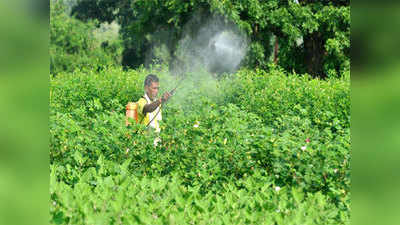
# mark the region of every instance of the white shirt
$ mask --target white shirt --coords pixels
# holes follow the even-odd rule
[[[162,120],[161,109],[160,110],[161,103],[153,112],[149,112],[149,121],[151,121],[152,122],[148,125],[154,128],[156,132],[160,132],[160,129],[159,122],[157,122]],[[151,101],[146,92],[144,95],[144,96],[148,104],[153,102],[155,101]],[[153,117],[157,116],[156,117],[156,118]]]

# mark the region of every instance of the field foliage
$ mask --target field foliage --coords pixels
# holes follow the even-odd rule
[[[157,74],[161,80],[161,92],[173,88],[180,78],[169,75],[166,69],[160,68],[123,71],[120,67],[110,67],[98,72],[91,69],[60,73],[50,79],[50,201],[51,223],[56,224],[348,224],[350,216],[350,122],[349,75],[325,80],[313,79],[306,75],[288,74],[275,68],[268,72],[260,70],[241,70],[234,74],[222,76],[217,80],[205,72],[189,73],[170,101],[164,106],[161,137],[162,141],[156,148],[153,144],[155,134],[148,132],[141,124],[125,128],[125,106],[128,101],[136,101],[143,93],[143,79],[150,72]]]

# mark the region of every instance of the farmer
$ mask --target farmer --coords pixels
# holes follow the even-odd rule
[[[157,99],[157,95],[159,90],[159,80],[157,76],[153,74],[150,74],[146,76],[144,83],[144,89],[145,91],[144,96],[139,99],[138,104],[138,121],[143,124],[154,129],[155,132],[159,133],[160,131],[159,121],[162,120],[161,104],[167,101],[171,97],[170,93],[166,92],[161,97]],[[155,146],[158,141],[155,140]]]

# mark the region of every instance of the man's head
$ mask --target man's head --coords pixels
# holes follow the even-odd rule
[[[159,80],[157,76],[153,74],[150,74],[146,76],[144,83],[144,87],[145,91],[150,99],[153,100],[157,96],[159,88]]]

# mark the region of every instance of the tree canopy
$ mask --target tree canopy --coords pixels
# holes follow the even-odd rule
[[[176,52],[180,40],[186,35],[196,36],[202,24],[213,18],[223,18],[223,23],[236,25],[240,31],[246,34],[250,42],[247,55],[243,63],[244,66],[266,68],[271,61],[271,55],[275,50],[277,57],[277,64],[287,70],[299,73],[308,73],[317,77],[338,76],[350,67],[350,0],[329,1],[325,0],[300,0],[296,1],[278,0],[263,1],[259,0],[193,0],[189,1],[177,0],[154,1],[142,0],[117,0],[113,1],[105,0],[94,0],[90,1],[80,0],[73,8],[71,14],[82,21],[87,21],[93,19],[103,22],[117,21],[121,26],[120,34],[123,40],[124,49],[122,62],[124,66],[132,67],[148,63],[148,50],[162,43],[166,45],[168,57],[164,57],[171,66],[176,60]],[[151,54],[150,58],[158,61],[157,56]]]

